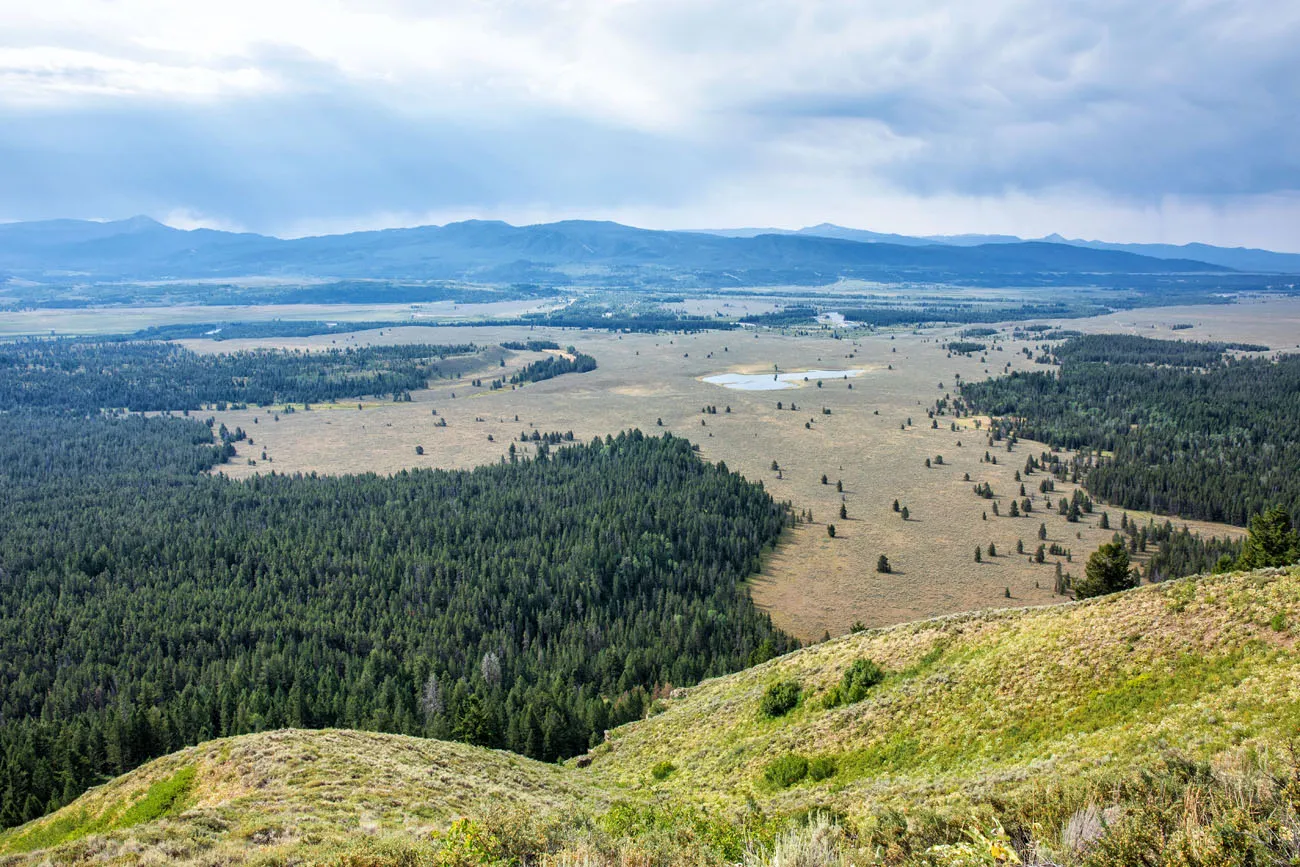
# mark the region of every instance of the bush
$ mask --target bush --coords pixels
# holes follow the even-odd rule
[[[786,714],[798,704],[801,694],[801,686],[796,680],[777,681],[767,687],[760,703],[760,712],[762,716],[773,718]]]
[[[652,777],[657,781],[661,781],[665,780],[674,773],[677,769],[673,763],[665,760],[655,764],[651,770]]]
[[[769,763],[764,770],[764,779],[770,784],[779,788],[786,788],[802,780],[809,772],[809,763],[807,759],[797,754],[789,753]]]
[[[865,698],[870,688],[881,682],[885,676],[884,670],[872,660],[864,658],[855,661],[843,675],[840,683],[829,692],[825,701],[825,707],[834,707],[839,705],[855,703]]]
[[[815,758],[808,763],[808,775],[811,780],[816,781],[820,781],[828,778],[834,775],[837,770],[837,764],[833,758],[825,756],[821,756]]]

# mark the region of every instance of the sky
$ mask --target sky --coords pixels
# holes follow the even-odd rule
[[[0,220],[151,216],[181,228],[212,227],[290,236],[482,218],[528,223],[571,218],[608,219],[651,228],[796,227],[823,222],[908,234],[992,233],[1171,243],[1202,242],[1300,252],[1300,0],[1205,2],[986,0],[607,0],[435,2],[408,0],[0,0]]]

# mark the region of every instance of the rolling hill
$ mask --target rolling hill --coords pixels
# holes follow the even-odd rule
[[[1247,864],[1300,847],[1300,761],[1287,748],[1300,726],[1299,567],[1183,580],[1057,607],[960,615],[843,636],[665,697],[644,720],[612,730],[602,745],[562,767],[462,745],[360,732],[270,732],[208,743],[165,757],[92,791],[51,815],[0,835],[0,863],[236,863],[441,864],[503,863],[997,864],[1011,848],[1039,863]],[[884,678],[857,701],[829,706],[828,697],[855,661],[869,658],[884,668]],[[758,712],[766,690],[782,680],[800,685],[798,705],[774,718]]]

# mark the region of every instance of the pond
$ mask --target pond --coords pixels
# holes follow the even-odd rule
[[[864,369],[849,369],[845,370],[813,370],[778,373],[748,374],[728,373],[703,377],[703,381],[735,390],[756,391],[781,390],[799,387],[805,383],[814,384],[818,380],[840,380],[858,377],[864,373]]]

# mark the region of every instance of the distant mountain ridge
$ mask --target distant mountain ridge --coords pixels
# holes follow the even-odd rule
[[[1032,240],[1012,235],[978,234],[912,236],[849,228],[827,222],[795,230],[768,228],[750,228],[703,230],[723,237],[746,238],[766,234],[801,235],[844,239],[866,243],[884,243],[912,246],[944,245],[961,247],[1038,242],[1101,250],[1120,251],[1153,258],[1193,260],[1242,271],[1266,273],[1300,273],[1300,254],[1241,247],[1221,247],[1200,243],[1179,245],[1148,243],[1118,243],[1066,238],[1056,233]]]
[[[1232,270],[1231,266],[1189,259],[1150,256],[1128,251],[1035,241],[963,245],[824,226],[788,233],[762,232],[748,236],[642,229],[609,222],[575,220],[524,226],[482,220],[291,239],[205,229],[179,230],[145,217],[105,223],[69,220],[0,224],[0,272],[37,279],[69,275],[94,280],[197,279],[265,275],[475,280],[485,282],[544,281],[582,274],[691,278],[712,285],[815,280],[828,283],[842,277],[936,281],[1015,279],[1030,275],[1075,275],[1212,273]]]

